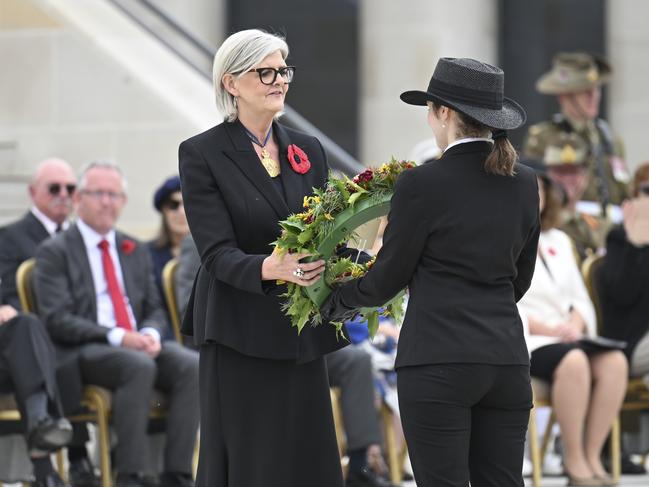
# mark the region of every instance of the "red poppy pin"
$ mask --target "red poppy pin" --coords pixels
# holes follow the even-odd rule
[[[121,248],[122,252],[126,255],[130,254],[136,249],[137,245],[135,241],[128,239],[124,239],[121,243]]]
[[[288,147],[288,159],[291,166],[294,171],[300,174],[305,174],[310,170],[311,164],[306,153],[300,148],[294,144],[290,144]]]

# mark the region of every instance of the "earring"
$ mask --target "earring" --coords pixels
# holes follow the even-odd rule
[[[238,97],[234,96],[236,97],[233,97],[233,100],[235,108],[238,108]]]
[[[442,124],[442,128],[446,128],[446,124]]]

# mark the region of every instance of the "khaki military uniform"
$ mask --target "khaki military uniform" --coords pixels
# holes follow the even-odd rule
[[[577,213],[564,215],[563,224],[559,227],[572,239],[580,261],[584,260],[591,255],[596,254],[605,248],[606,236],[612,225],[612,223],[609,219],[577,212]]]
[[[526,156],[543,159],[546,147],[560,132],[571,132],[581,137],[588,147],[587,161],[588,179],[588,184],[582,199],[586,201],[596,201],[601,203],[604,199],[609,204],[619,205],[628,195],[628,188],[629,176],[624,162],[625,158],[623,143],[619,137],[611,136],[607,123],[599,118],[597,122],[587,124],[577,127],[562,115],[558,114],[551,121],[541,122],[530,127],[522,149]],[[601,175],[597,165],[596,154],[598,150],[602,151],[601,159],[602,163]]]
[[[524,143],[523,152],[530,157],[542,158],[550,140],[555,139],[559,132],[575,134],[585,142],[587,149],[586,163],[588,172],[588,185],[582,199],[607,204],[619,205],[628,195],[627,185],[631,180],[626,168],[624,149],[621,139],[613,135],[607,122],[602,119],[598,119],[579,124],[567,118],[562,114],[556,114],[552,120],[531,126]],[[608,62],[600,57],[582,52],[565,52],[554,55],[551,69],[540,77],[536,83],[536,88],[539,93],[553,96],[574,94],[603,85],[610,80],[612,69]]]

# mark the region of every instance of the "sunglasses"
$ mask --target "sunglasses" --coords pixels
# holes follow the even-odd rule
[[[74,184],[49,183],[47,187],[50,195],[54,196],[58,196],[63,188],[65,188],[68,194],[68,195],[72,195],[76,189],[76,185]]]
[[[645,195],[649,196],[649,184],[643,184],[645,185],[640,185],[638,188],[639,192],[644,194]]]
[[[171,199],[165,203],[165,207],[173,211],[177,211],[179,207],[183,205],[183,202],[179,200]]]

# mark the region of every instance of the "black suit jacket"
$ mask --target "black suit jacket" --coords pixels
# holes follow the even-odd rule
[[[627,240],[626,233],[623,227],[619,226],[611,230],[607,238],[607,252],[602,266],[596,276],[603,323],[603,335],[615,339],[627,341],[627,347],[625,353],[630,361],[638,342],[649,332],[649,246],[636,247]]]
[[[50,236],[44,226],[30,211],[21,219],[0,229],[0,287],[2,291],[2,304],[8,304],[19,310],[21,308],[16,286],[16,272],[21,263],[35,255],[37,246]]]
[[[60,349],[70,349],[82,344],[94,342],[107,343],[107,335],[110,329],[97,324],[97,311],[95,290],[92,273],[83,239],[77,225],[72,225],[68,230],[43,243],[38,249],[36,254],[35,287],[39,313],[46,325],[53,340]],[[162,335],[166,326],[165,312],[161,306],[151,267],[149,252],[146,245],[117,232],[116,242],[127,295],[139,329],[146,327],[156,328]],[[134,250],[127,254],[123,251],[122,244],[126,238],[136,243]]]
[[[293,359],[304,362],[344,346],[345,340],[337,340],[332,326],[306,327],[299,336],[281,309],[284,299],[279,296],[287,289],[261,280],[261,263],[273,250],[270,244],[278,237],[280,230],[278,221],[302,210],[303,197],[312,193],[312,187],[323,187],[327,176],[326,154],[317,139],[274,123],[273,130],[279,146],[283,195],[262,166],[239,121],[231,123],[223,123],[182,143],[179,150],[180,171],[184,204],[192,235],[203,263],[196,278],[183,323],[183,333],[194,335],[196,344],[211,342],[225,345],[250,356],[274,359]],[[299,174],[292,169],[287,160],[287,147],[293,143],[305,151],[311,163],[311,169],[305,174]]]
[[[538,193],[535,174],[531,169],[517,164],[515,177],[496,176],[484,172],[483,165],[492,147],[489,142],[476,141],[453,146],[438,160],[402,173],[396,185],[382,247],[372,268],[364,278],[347,283],[336,291],[343,304],[349,307],[376,306],[386,302],[407,285],[411,296],[400,337],[396,367],[442,363],[530,364],[516,304],[530,286],[535,263],[539,232]]]

